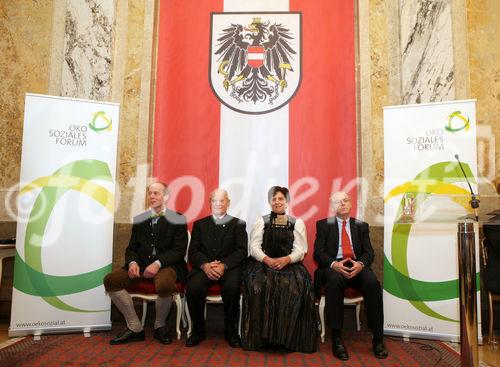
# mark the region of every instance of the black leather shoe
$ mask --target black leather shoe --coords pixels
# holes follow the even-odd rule
[[[171,344],[172,342],[172,340],[168,330],[166,327],[161,327],[154,330],[154,338],[158,340],[161,344]]]
[[[144,330],[143,330],[139,332],[134,332],[131,330],[127,328],[122,332],[115,337],[114,339],[110,340],[110,344],[113,345],[124,344],[132,342],[140,341],[144,341],[145,339],[145,334]]]
[[[239,336],[235,335],[231,336],[226,338],[226,339],[230,347],[235,348],[240,348],[241,346],[241,340]]]
[[[383,343],[384,342],[377,342],[379,343],[374,343],[372,349],[374,354],[376,358],[383,359],[387,358],[388,356],[388,352]]]
[[[206,338],[205,334],[200,334],[202,335],[191,335],[191,336],[187,338],[185,345],[187,347],[194,347],[200,344]]]
[[[344,345],[342,339],[339,337],[333,339],[332,346],[332,351],[334,356],[339,359],[344,361],[349,359],[349,356],[347,350]]]

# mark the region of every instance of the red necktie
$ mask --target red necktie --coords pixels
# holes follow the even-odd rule
[[[350,240],[346,230],[346,222],[344,219],[342,222],[342,249],[343,257],[344,259],[349,258],[354,259],[355,257],[352,249]]]

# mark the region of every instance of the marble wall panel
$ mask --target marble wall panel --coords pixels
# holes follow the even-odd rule
[[[113,42],[112,26],[114,22],[114,1],[104,0],[67,0],[66,5],[64,41],[64,59],[62,70],[61,95],[68,97],[88,99],[102,101],[108,101],[111,94],[111,70]]]
[[[500,49],[498,45],[500,32],[500,1],[494,0],[467,0],[467,17],[468,55],[461,55],[468,60],[470,72],[470,91],[469,98],[477,98],[476,118],[478,122],[481,134],[478,139],[478,164],[479,172],[484,179],[495,184],[500,183]]]
[[[106,101],[120,102],[120,125],[117,164],[117,196],[115,218],[116,222],[130,222],[133,215],[144,208],[144,189],[150,169],[148,164],[150,160],[149,149],[152,139],[150,101],[152,97],[151,78],[151,71],[154,64],[152,56],[153,52],[155,2],[148,0],[64,0],[62,5],[60,0],[56,12],[65,16],[63,27],[55,21],[54,27],[58,27],[62,38],[60,56],[56,51],[52,68],[54,75],[53,79],[60,78],[60,83],[53,83],[58,93],[64,96]],[[55,42],[59,33],[54,32]]]
[[[457,0],[404,0],[399,1],[359,0],[359,16],[360,58],[359,77],[360,95],[358,108],[361,112],[358,123],[361,147],[360,152],[360,175],[363,179],[363,186],[360,191],[362,198],[360,211],[363,218],[373,224],[382,224],[383,210],[384,155],[383,150],[383,106],[451,100],[455,98],[454,72],[455,68],[453,42],[452,1],[456,6]],[[463,7],[455,10],[455,14],[464,14]],[[460,96],[465,94],[462,90]]]
[[[0,1],[0,135],[0,203],[0,238],[11,238],[16,236],[16,218],[15,197],[19,180],[24,112],[24,97],[26,92],[37,93],[47,93],[48,77],[48,66],[50,62],[50,53],[52,18],[52,1],[16,0],[18,1]],[[13,259],[5,259],[1,276],[3,276],[0,291],[0,318],[5,319],[10,318],[13,271]],[[10,195],[12,200],[5,201]]]
[[[393,59],[391,49],[400,49],[397,45],[399,32],[393,29],[388,21],[394,13],[398,14],[398,3],[388,2],[381,0],[360,0],[358,25],[359,29],[359,91],[359,104],[358,139],[361,145],[359,161],[359,175],[362,179],[359,204],[359,216],[371,224],[383,223],[383,182],[384,178],[383,125],[383,106],[399,102],[393,100],[391,85],[389,81],[392,71],[399,65],[399,61]]]
[[[0,1],[0,70],[2,77],[0,81],[0,119],[2,126],[0,137],[0,200],[5,204],[0,209],[0,221],[16,221],[15,198],[20,169],[24,100],[24,93],[29,92],[117,102],[121,104],[117,179],[119,196],[117,203],[116,221],[129,223],[133,215],[144,208],[145,201],[144,188],[150,173],[151,145],[153,141],[151,103],[154,93],[152,88],[156,35],[155,26],[156,2],[148,0],[52,0],[36,1],[35,0]],[[11,187],[15,191],[11,199],[6,203],[4,199]]]
[[[152,125],[153,117],[151,104],[154,99],[154,88],[152,88],[152,71],[156,62],[154,58],[155,52],[155,2],[147,0],[132,0],[117,3],[117,14],[123,24],[117,22],[116,33],[117,50],[121,50],[120,57],[114,60],[113,93],[113,99],[121,101],[120,128],[119,136],[120,142],[118,150],[119,162],[119,170],[117,174],[120,194],[115,217],[115,222],[122,223],[130,223],[134,215],[143,210],[145,206],[145,190],[151,170],[150,165],[151,159],[150,150],[153,140],[153,132]]]
[[[453,100],[455,95],[453,86],[454,74],[452,25],[451,10],[451,0],[400,0],[400,27],[402,62],[402,68],[401,72],[403,99],[403,104],[434,102],[448,100]]]
[[[17,184],[19,179],[24,111],[24,97],[26,92],[37,93],[46,93],[48,81],[48,68],[50,57],[50,53],[52,18],[52,1],[41,1],[20,0],[16,1],[0,1],[0,124],[1,128],[0,139],[0,201],[4,204],[6,198],[11,190],[17,191]],[[11,221],[16,219],[11,214],[6,205],[0,205],[0,221]]]

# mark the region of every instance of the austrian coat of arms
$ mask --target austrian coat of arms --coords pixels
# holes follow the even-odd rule
[[[249,114],[261,114],[273,111],[282,107],[294,96],[300,84],[301,76],[301,13],[212,13],[211,33],[210,80],[214,93],[224,105],[236,111]]]

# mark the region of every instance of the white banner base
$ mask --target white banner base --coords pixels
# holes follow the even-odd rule
[[[11,337],[20,337],[30,335],[39,336],[53,334],[81,333],[86,337],[91,335],[88,333],[103,331],[109,331],[112,327],[111,323],[107,324],[93,325],[84,325],[67,327],[63,327],[47,329],[33,329],[13,330],[9,329],[8,336]]]
[[[452,334],[447,334],[439,333],[439,334],[424,332],[408,331],[410,332],[403,332],[400,330],[388,329],[384,329],[384,336],[393,336],[400,337],[404,339],[421,339],[436,340],[440,341],[449,342],[459,343],[460,339],[458,335]],[[478,344],[483,344],[483,339],[482,335],[478,335]]]

